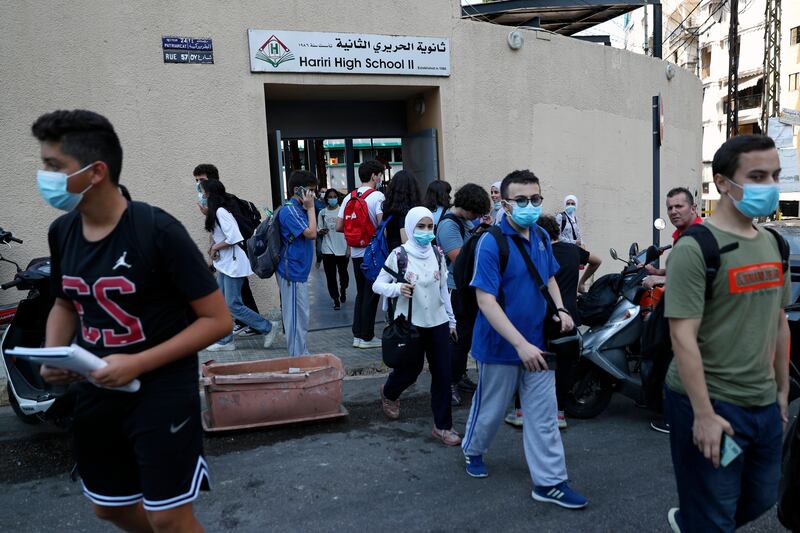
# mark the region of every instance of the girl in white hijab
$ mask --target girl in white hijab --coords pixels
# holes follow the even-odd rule
[[[393,370],[380,390],[383,411],[389,419],[398,419],[400,413],[399,398],[403,391],[416,382],[427,357],[432,378],[431,391],[431,403],[434,419],[433,437],[450,446],[461,444],[461,438],[452,428],[451,399],[451,367],[448,335],[454,336],[456,324],[447,288],[448,271],[442,251],[433,248],[430,244],[434,237],[433,213],[423,206],[410,209],[405,218],[405,231],[408,236],[407,242],[391,251],[380,274],[373,285],[373,292],[384,296],[384,310],[387,310],[387,298],[397,298],[395,316],[408,316],[409,301],[413,301],[412,324],[418,328],[422,341],[423,349],[409,365]],[[396,273],[401,277],[401,282],[386,269]],[[405,263],[401,270],[397,265]]]
[[[496,181],[491,186],[490,191],[490,195],[492,202],[492,207],[490,213],[493,224],[498,224],[502,218],[504,211],[501,204],[501,181]]]
[[[580,245],[582,244],[580,230],[576,215],[576,211],[578,207],[578,198],[574,195],[567,195],[564,199],[564,210],[555,216],[556,220],[561,232],[558,241]]]

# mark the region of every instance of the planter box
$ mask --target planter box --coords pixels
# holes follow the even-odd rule
[[[208,409],[203,412],[203,426],[206,431],[221,431],[259,427],[346,416],[347,412],[341,404],[344,370],[341,359],[331,354],[305,356],[230,363],[217,363],[210,361],[202,365],[201,385],[204,387]]]

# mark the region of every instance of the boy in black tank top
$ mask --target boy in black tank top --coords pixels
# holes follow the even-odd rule
[[[95,514],[125,530],[145,531],[152,530],[203,531],[194,517],[191,503],[202,489],[208,489],[208,469],[202,453],[202,432],[197,374],[197,351],[232,331],[232,322],[221,294],[200,253],[183,226],[168,213],[140,202],[128,202],[118,191],[123,151],[112,125],[105,118],[91,111],[58,111],[41,116],[32,127],[34,136],[41,141],[41,154],[45,169],[36,174],[40,192],[49,205],[68,212],[51,225],[48,236],[51,255],[52,289],[56,300],[47,322],[46,346],[69,345],[75,336],[79,345],[104,359],[109,365],[92,373],[90,380],[79,382],[73,428],[74,448],[85,495],[92,501]],[[42,367],[43,378],[52,384],[76,381],[82,378],[64,370]],[[112,390],[137,378],[142,382],[136,394]]]

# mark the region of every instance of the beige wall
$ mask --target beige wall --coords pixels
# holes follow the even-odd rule
[[[565,193],[576,193],[582,201],[581,217],[589,245],[605,258],[608,246],[625,247],[635,238],[643,244],[649,240],[651,174],[650,97],[660,92],[666,98],[666,140],[662,152],[662,192],[675,185],[700,184],[700,83],[693,75],[679,70],[674,80],[667,81],[662,63],[640,55],[556,36],[525,31],[525,47],[515,52],[505,44],[509,28],[458,19],[459,3],[455,0],[320,2],[312,10],[303,2],[241,0],[233,6],[211,0],[109,2],[78,0],[68,2],[6,3],[0,21],[0,125],[0,224],[27,241],[8,255],[23,262],[46,253],[45,230],[57,212],[43,204],[35,190],[38,148],[28,129],[40,113],[60,108],[89,108],[105,114],[115,125],[126,151],[122,179],[135,197],[165,208],[184,222],[199,243],[205,240],[195,203],[191,171],[197,162],[215,162],[229,190],[266,206],[269,176],[263,83],[414,85],[439,88],[439,105],[428,105],[428,113],[440,112],[440,154],[444,176],[456,186],[472,180],[487,185],[515,168],[530,167],[543,178],[547,210],[557,210]],[[248,28],[362,32],[451,37],[452,65],[450,78],[344,75],[250,74],[246,32]],[[215,65],[178,65],[162,63],[160,36],[213,37]],[[256,297],[276,303],[273,281],[259,281]],[[0,279],[10,278],[12,270],[0,263]],[[0,303],[17,295],[0,295]]]

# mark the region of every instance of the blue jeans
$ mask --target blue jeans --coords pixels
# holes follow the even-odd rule
[[[777,403],[761,407],[744,407],[712,399],[712,404],[716,414],[726,419],[733,427],[735,441],[744,452],[726,467],[714,468],[693,443],[693,411],[688,397],[665,388],[665,417],[670,426],[670,445],[680,504],[678,520],[682,532],[730,532],[755,519],[774,506],[777,501],[783,428]]]
[[[232,316],[262,334],[266,334],[270,332],[272,328],[272,324],[263,317],[245,306],[242,301],[241,292],[245,277],[237,278],[228,276],[222,272],[218,272],[217,280],[224,297],[226,303]],[[233,341],[232,333],[217,341],[220,344],[227,344]]]

